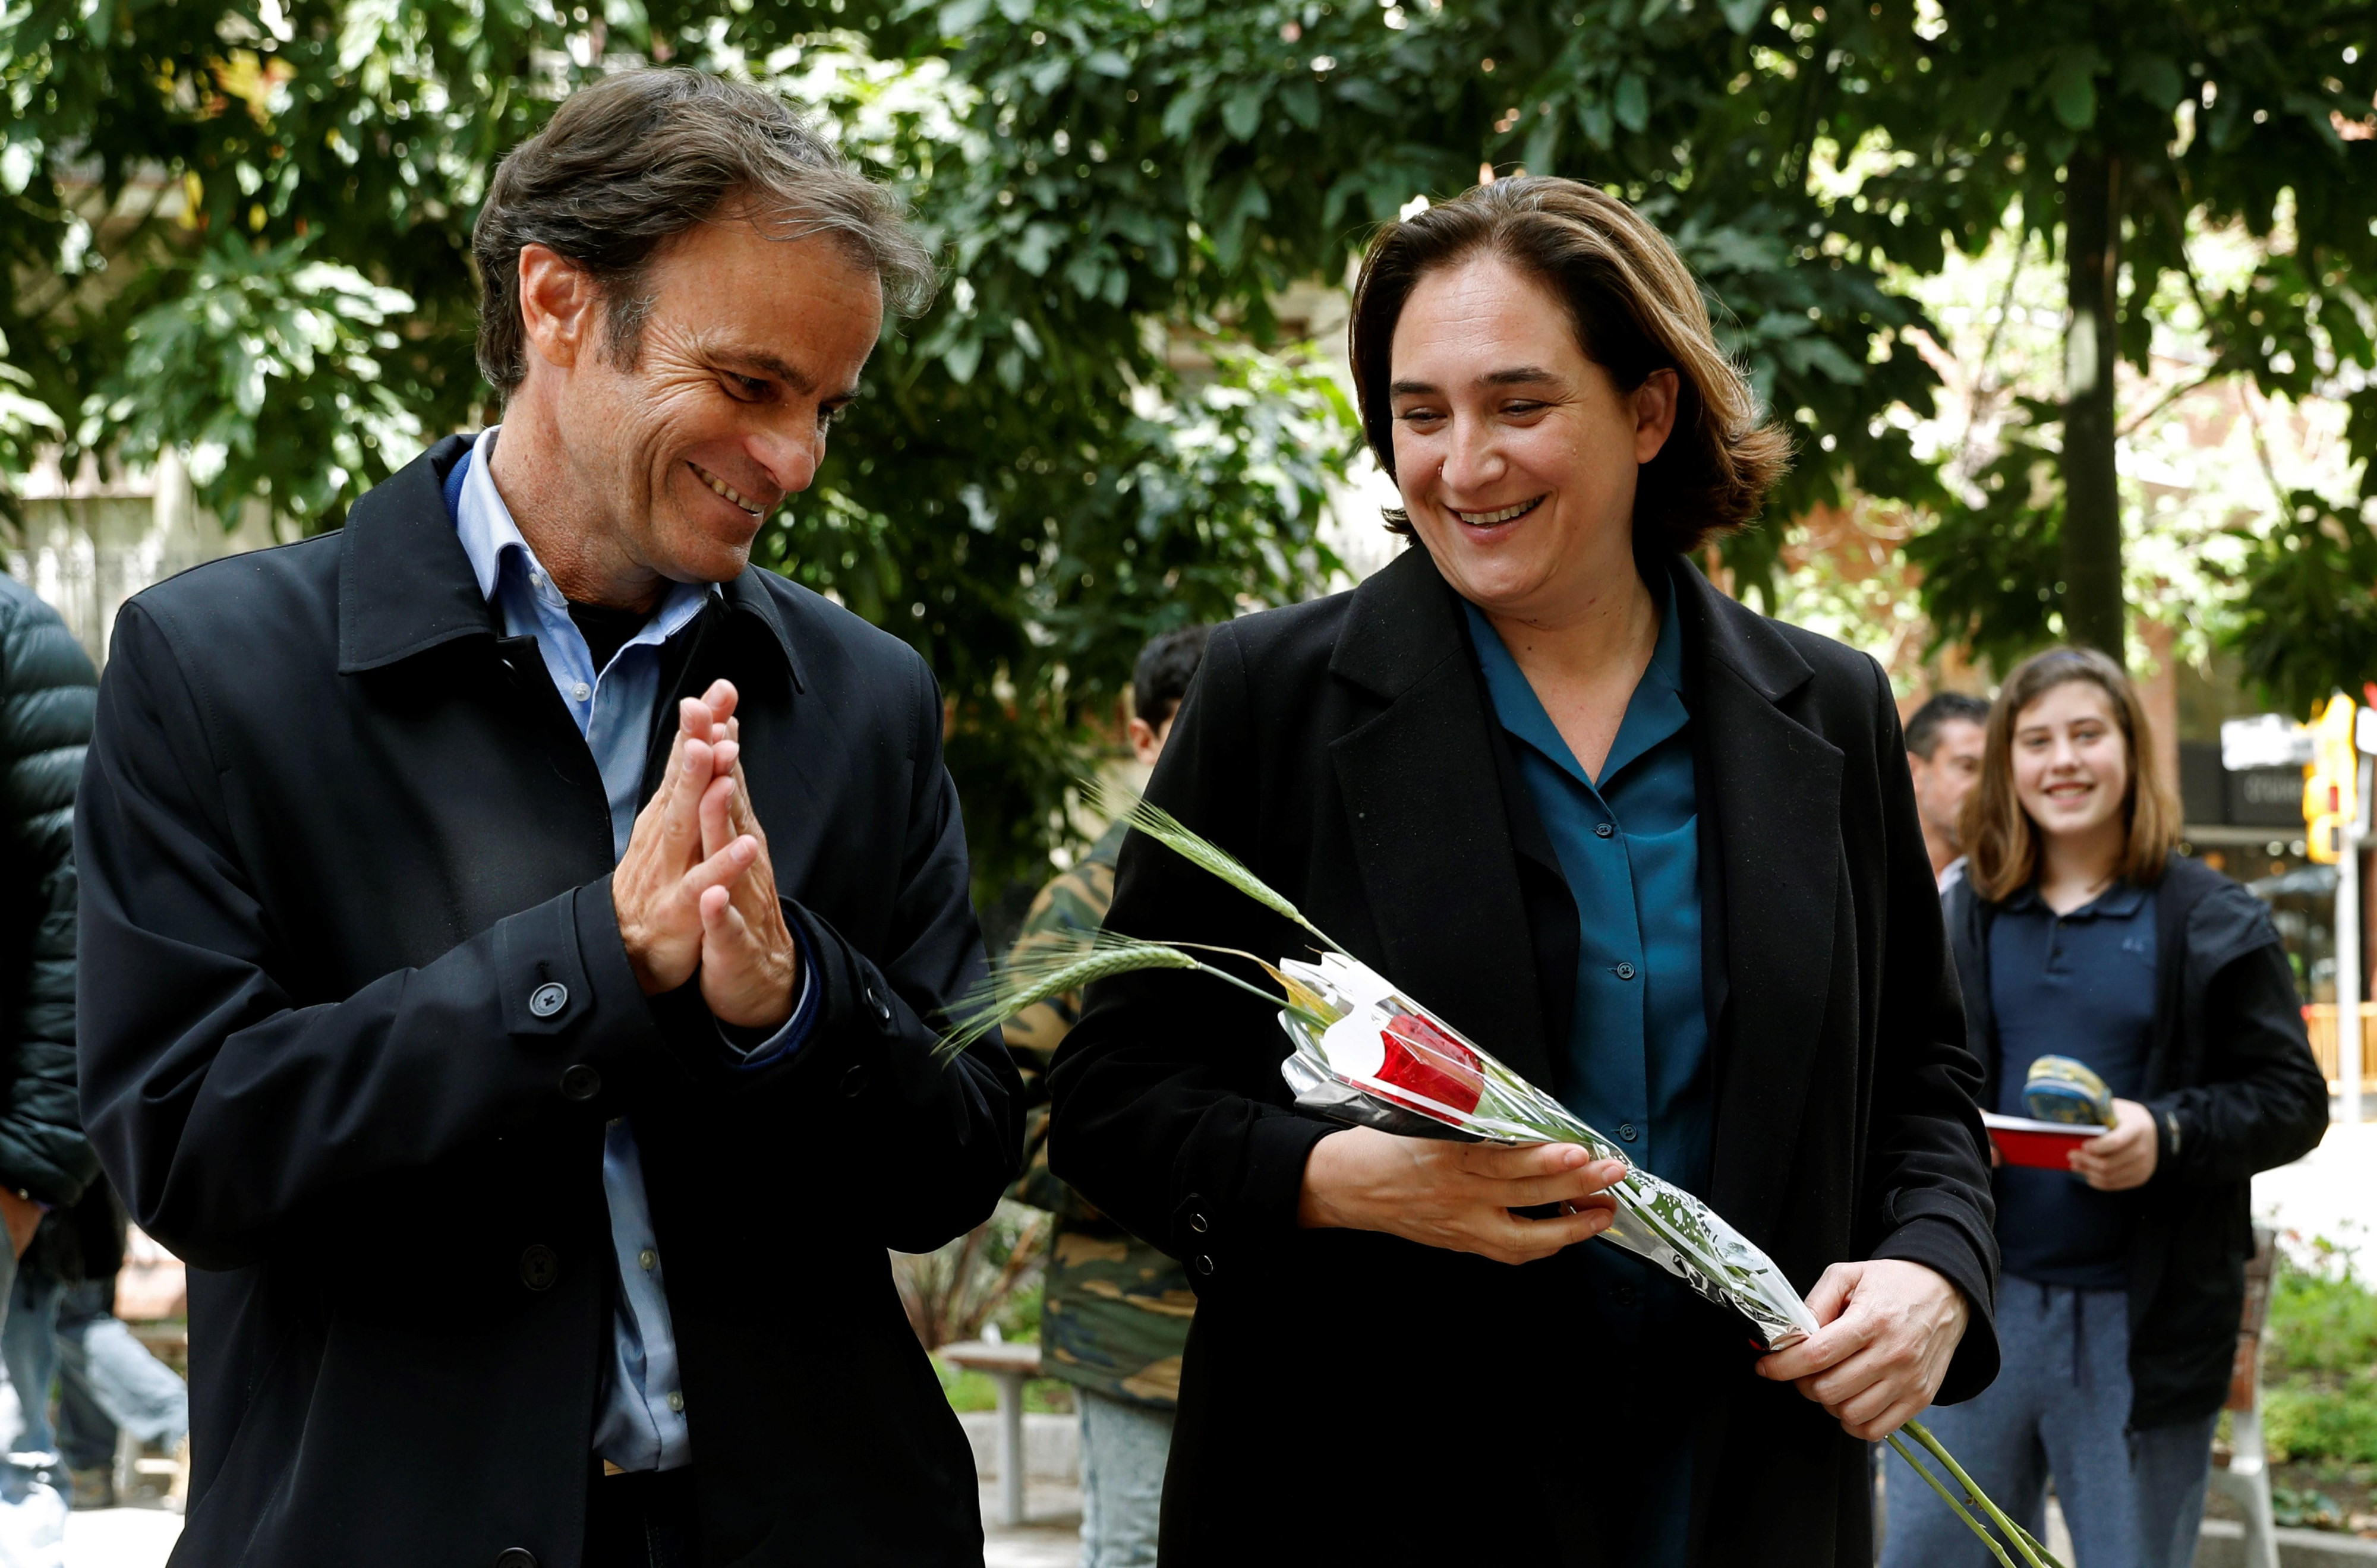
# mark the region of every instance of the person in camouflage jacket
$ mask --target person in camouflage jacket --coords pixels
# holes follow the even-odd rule
[[[1081,1416],[1084,1568],[1138,1568],[1153,1564],[1163,1470],[1194,1299],[1183,1265],[1101,1214],[1049,1171],[1047,1158],[1047,1068],[1079,1015],[1081,998],[1075,992],[1035,1004],[1004,1026],[1005,1040],[1026,1084],[1026,1169],[1010,1194],[1054,1216],[1044,1286],[1041,1335],[1043,1372],[1073,1384]],[[1076,864],[1044,888],[1032,905],[1010,955],[1079,944],[1103,923],[1113,895],[1117,861],[1127,829],[1117,824]],[[1131,739],[1140,762],[1152,766],[1203,652],[1209,628],[1196,624],[1156,638],[1141,652],[1134,675]]]

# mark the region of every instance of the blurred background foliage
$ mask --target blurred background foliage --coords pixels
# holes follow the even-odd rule
[[[2355,466],[2377,439],[2368,303],[2371,13],[2340,1],[2064,5],[1993,0],[1762,6],[1757,0],[0,0],[0,501],[38,448],[137,463],[171,445],[219,516],[255,506],[319,528],[434,435],[496,417],[472,364],[468,231],[495,160],[591,76],[647,64],[695,65],[774,85],[806,101],[853,155],[907,193],[950,279],[930,315],[889,333],[817,486],[773,517],[760,557],[906,637],[928,657],[950,695],[950,747],[985,897],[1036,883],[1072,835],[1066,785],[1109,735],[1132,653],[1153,632],[1308,595],[1345,580],[1330,506],[1346,513],[1359,436],[1311,322],[1283,303],[1342,282],[1374,225],[1498,170],[1575,174],[1619,189],[1665,226],[1707,284],[1723,334],[1800,449],[1766,526],[1733,539],[1710,566],[1767,608],[1787,608],[1798,519],[1892,502],[1933,636],[2001,661],[2068,629],[2069,469],[2146,439],[2143,424],[2071,439],[2057,354],[2017,374],[1997,363],[2050,327],[2004,330],[2025,255],[2032,287],[2072,270],[2063,208],[2076,167],[2108,200],[2124,417],[2238,382],[2260,398],[2337,400]],[[2156,516],[2127,488],[2108,535],[2095,492],[2076,512],[2099,581],[2110,539],[2113,612],[2212,600],[2273,692],[2310,691],[2365,671],[2370,577],[2331,579],[2370,548],[2356,484],[2332,463],[2219,518],[2219,581],[2168,572],[2141,540]],[[1972,282],[2010,256],[2017,270],[1977,361],[1935,311],[1945,277]],[[2198,364],[2172,381],[2155,336],[2179,316]]]

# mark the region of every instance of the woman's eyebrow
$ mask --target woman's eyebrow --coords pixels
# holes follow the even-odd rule
[[[1494,386],[1534,384],[1555,381],[1559,378],[1548,369],[1534,366],[1522,366],[1489,373],[1480,378],[1480,385]]]

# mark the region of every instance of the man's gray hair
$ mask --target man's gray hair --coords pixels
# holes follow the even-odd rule
[[[483,290],[476,357],[486,380],[508,397],[526,371],[517,258],[527,244],[542,244],[593,275],[604,304],[606,350],[617,362],[633,366],[652,300],[643,285],[651,259],[663,243],[733,208],[778,239],[829,237],[878,274],[890,312],[914,316],[929,305],[938,281],[931,257],[908,225],[900,197],[865,177],[776,94],[692,70],[652,67],[613,76],[571,94],[543,129],[514,148],[498,166],[472,236]]]

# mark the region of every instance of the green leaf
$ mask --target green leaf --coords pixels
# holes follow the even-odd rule
[[[1647,128],[1649,122],[1648,87],[1641,77],[1630,72],[1619,77],[1613,99],[1613,109],[1619,123],[1630,131],[1639,134]]]
[[[1087,69],[1096,74],[1117,79],[1128,77],[1132,72],[1131,63],[1125,55],[1110,48],[1103,48],[1092,51],[1082,61]]]
[[[1260,125],[1267,89],[1265,83],[1254,82],[1241,87],[1224,101],[1222,113],[1224,125],[1233,139],[1243,142],[1251,138]]]
[[[2088,129],[2096,119],[2096,77],[2104,68],[2104,59],[2093,46],[2083,45],[2060,51],[2045,86],[2057,119],[2074,132]]]
[[[2184,90],[2184,83],[2178,67],[2167,55],[2150,51],[2127,54],[2122,63],[2120,80],[2123,89],[2158,110],[2169,110],[2177,103]]]
[[[1747,35],[1758,23],[1769,8],[1766,0],[1719,0],[1719,9],[1728,27],[1736,35]]]

